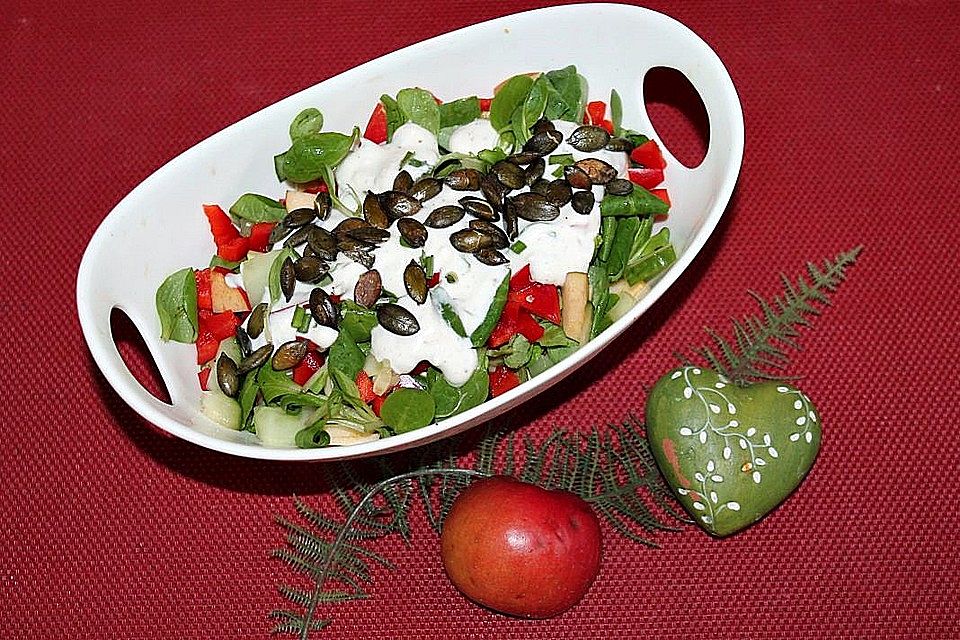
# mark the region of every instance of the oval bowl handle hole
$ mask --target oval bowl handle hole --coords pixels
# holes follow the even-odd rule
[[[705,107],[699,94],[684,74],[675,69],[667,67],[653,67],[644,76],[643,93],[648,116],[659,138],[674,157],[687,168],[695,168],[702,163],[709,145],[709,121]]]
[[[118,351],[124,363],[131,374],[148,392],[162,402],[172,406],[170,395],[153,358],[148,349],[139,331],[127,314],[117,308],[112,308],[110,318],[111,334]]]

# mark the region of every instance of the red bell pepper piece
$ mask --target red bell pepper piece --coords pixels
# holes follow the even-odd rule
[[[377,144],[386,143],[388,130],[386,113],[384,105],[380,102],[378,102],[371,115],[368,121],[363,137]]]
[[[492,348],[497,348],[507,343],[517,332],[517,326],[520,310],[519,304],[508,299],[497,324],[491,333],[488,339],[488,346]]]
[[[660,199],[668,205],[668,208],[671,204],[671,202],[668,193],[666,189],[654,189],[650,191],[652,194]]]
[[[557,286],[535,282],[531,279],[529,265],[525,265],[522,269],[517,272],[511,279],[508,299],[518,304],[520,308],[531,313],[536,316],[557,324],[561,323],[559,293]]]
[[[479,98],[479,103],[481,112],[489,112],[492,102],[492,98]]]
[[[372,403],[372,409],[376,416],[380,417],[383,404],[388,394],[381,396],[374,396]]]
[[[323,356],[315,349],[310,349],[307,354],[301,362],[292,369],[292,378],[295,383],[301,386],[305,385],[316,372],[322,367],[324,360]]]
[[[195,270],[194,272],[197,291],[197,299],[198,309],[212,311],[211,281],[210,276],[210,269],[209,269]]]
[[[520,383],[519,375],[514,371],[505,366],[499,366],[489,373],[491,396],[496,397],[518,386]]]
[[[605,119],[598,123],[598,127],[599,126],[605,129],[610,135],[614,135],[614,125],[611,120]]]
[[[261,253],[267,250],[269,243],[269,237],[275,225],[269,222],[254,223],[249,238],[249,249]]]
[[[658,145],[653,139],[648,141],[638,146],[631,151],[630,158],[636,163],[650,169],[658,169],[663,170],[666,166],[666,162]]]
[[[422,374],[426,372],[430,365],[429,361],[425,360],[421,360],[409,373],[408,375],[413,376],[417,376]]]
[[[652,189],[663,182],[664,176],[662,169],[648,168],[629,168],[628,175],[630,181],[646,189]]]
[[[606,109],[606,104],[602,101],[591,101],[586,106],[583,122],[586,124],[593,124],[601,127],[605,119]]]
[[[328,187],[322,179],[318,179],[308,183],[303,183],[299,185],[299,189],[307,193],[315,194],[328,191]]]
[[[201,389],[205,391],[208,390],[209,379],[212,368],[210,367],[205,367],[199,371],[198,376],[199,382]]]
[[[528,341],[532,343],[540,339],[544,333],[544,329],[533,317],[529,312],[521,308],[518,314],[518,319],[516,329],[517,333],[524,336]]]
[[[203,310],[198,310],[198,324],[201,331],[206,330],[210,332],[212,336],[219,341],[228,338],[233,337],[240,322],[235,313],[231,311],[224,311],[219,313]]]
[[[223,259],[232,262],[238,262],[243,260],[247,255],[249,248],[249,239],[239,235],[238,237],[225,243],[218,245],[217,255]]]
[[[249,239],[240,235],[239,230],[235,227],[225,212],[218,205],[203,205],[204,212],[207,217],[217,249],[217,255],[230,262],[236,262],[245,258],[249,247]]]
[[[364,403],[369,404],[377,397],[373,390],[373,382],[371,376],[362,370],[358,372],[355,382],[358,389],[360,398]]]
[[[432,288],[439,284],[440,278],[440,273],[435,271],[430,278],[427,283],[428,288]]]
[[[518,291],[527,287],[533,283],[530,273],[530,267],[528,263],[518,271],[511,277],[510,286],[509,285],[510,291]]]
[[[197,355],[197,364],[202,365],[210,361],[215,357],[220,344],[220,340],[213,336],[212,332],[207,329],[199,329],[196,343]]]

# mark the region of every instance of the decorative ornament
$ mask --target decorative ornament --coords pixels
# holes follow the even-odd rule
[[[649,395],[646,412],[647,436],[661,472],[683,506],[704,530],[715,536],[726,536],[748,527],[774,509],[795,490],[812,466],[820,447],[821,435],[820,417],[812,402],[802,391],[781,382],[766,382],[738,386],[713,370],[689,365],[670,372],[659,380]]]

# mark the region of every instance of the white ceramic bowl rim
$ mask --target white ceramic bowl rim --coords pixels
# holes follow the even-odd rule
[[[207,448],[244,457],[283,460],[327,460],[363,457],[424,444],[452,435],[509,410],[570,374],[635,322],[687,268],[715,228],[733,192],[742,160],[744,138],[742,108],[727,70],[709,46],[684,25],[660,13],[634,6],[599,3],[551,7],[507,16],[441,35],[373,60],[284,99],[224,129],[170,161],[128,194],[100,224],[85,253],[78,272],[77,295],[80,324],[94,360],[117,393],[145,419],[174,435]],[[594,79],[629,76],[633,91],[622,92],[627,124],[658,139],[643,106],[642,83],[647,71],[656,67],[674,68],[684,74],[701,96],[710,124],[710,143],[702,164],[692,169],[683,166],[664,148],[668,162],[667,183],[673,203],[669,224],[679,254],[676,262],[625,317],[567,359],[519,387],[466,412],[413,432],[346,448],[290,449],[262,447],[253,436],[217,427],[197,412],[196,376],[183,376],[192,366],[192,346],[160,343],[152,296],[163,275],[191,263],[186,252],[168,251],[145,230],[151,223],[141,212],[158,190],[182,184],[186,193],[197,182],[208,182],[209,190],[188,194],[180,204],[197,220],[200,203],[250,190],[268,189],[272,170],[269,156],[256,158],[257,177],[233,175],[231,145],[254,132],[269,132],[273,146],[286,144],[286,128],[292,116],[305,106],[320,106],[330,129],[348,129],[358,119],[352,107],[374,104],[380,95],[416,83],[455,97],[487,87],[523,70],[556,68],[573,62],[591,83],[591,100],[605,96],[592,90]],[[110,331],[110,313],[116,307],[126,312],[143,336],[173,399],[172,406],[157,399],[141,386],[123,363]],[[438,60],[457,59],[488,52],[471,89],[456,91],[464,73]],[[200,240],[184,232],[183,241],[195,255],[210,255],[212,246],[201,226],[183,222]],[[137,263],[155,252],[160,271],[138,280]],[[323,95],[349,90],[350,108],[323,99]],[[616,56],[595,49],[612,46],[602,35],[617,43]],[[559,42],[569,43],[569,52],[547,52]],[[184,217],[180,210],[166,210],[164,215]],[[524,54],[518,67],[509,55]],[[577,40],[592,46],[576,50]],[[641,43],[623,39],[633,34]]]

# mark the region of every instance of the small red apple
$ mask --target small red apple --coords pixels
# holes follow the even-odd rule
[[[444,567],[453,584],[471,600],[500,612],[526,618],[549,618],[568,610],[583,597],[598,573],[601,553],[601,535],[598,519],[588,504],[580,497],[566,491],[548,490],[504,476],[497,476],[476,481],[459,495],[445,521],[441,537],[441,551]]]

